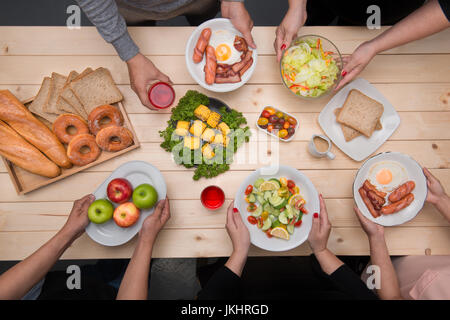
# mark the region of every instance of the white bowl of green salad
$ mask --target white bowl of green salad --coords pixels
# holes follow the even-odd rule
[[[322,97],[329,93],[334,89],[341,78],[342,64],[342,57],[337,47],[329,40],[321,36],[313,35],[304,35],[296,38],[284,52],[280,64],[281,77],[286,87],[294,94],[302,98],[311,99]]]

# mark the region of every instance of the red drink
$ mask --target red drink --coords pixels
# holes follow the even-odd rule
[[[201,201],[204,206],[209,209],[214,210],[219,209],[223,204],[225,200],[225,195],[222,189],[216,186],[208,186],[202,191],[201,196]]]
[[[174,90],[170,84],[163,82],[155,82],[150,88],[148,92],[148,96],[151,104],[155,107],[160,109],[164,109],[171,106],[175,99],[175,94]]]

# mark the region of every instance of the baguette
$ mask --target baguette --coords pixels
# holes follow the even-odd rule
[[[7,124],[0,120],[0,154],[16,165],[32,173],[50,178],[54,178],[60,174],[60,168],[53,162],[47,158],[36,148],[29,143],[12,129]]]
[[[36,119],[26,107],[8,90],[0,90],[0,120],[4,121],[13,129],[24,138],[47,156],[51,160],[61,167],[66,168],[70,168],[72,165],[66,154],[65,148],[53,133],[43,123]]]

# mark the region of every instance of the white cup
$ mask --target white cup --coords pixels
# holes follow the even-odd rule
[[[335,156],[331,151],[330,153],[331,147],[332,145],[330,140],[327,136],[314,134],[311,139],[308,146],[309,152],[314,156],[319,158],[326,157],[327,157],[332,160],[336,157]],[[315,138],[317,137],[324,140],[328,145],[328,147],[326,151],[322,152],[319,151],[316,146],[314,142],[314,138]]]

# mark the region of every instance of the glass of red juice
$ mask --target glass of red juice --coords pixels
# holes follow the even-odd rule
[[[202,192],[201,195],[201,201],[204,207],[205,207],[211,210],[215,210],[220,208],[223,204],[225,200],[225,195],[222,189],[217,186],[207,186]]]
[[[172,86],[165,82],[160,81],[155,83],[149,88],[148,93],[149,100],[151,104],[155,107],[159,109],[164,109],[170,107],[173,103],[175,99],[175,92]]]

